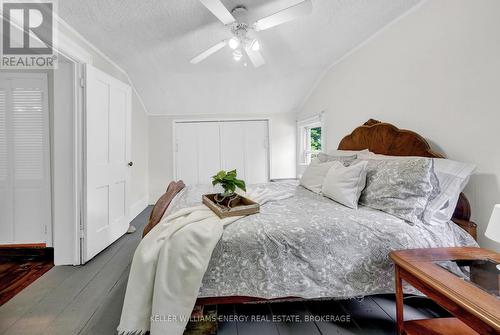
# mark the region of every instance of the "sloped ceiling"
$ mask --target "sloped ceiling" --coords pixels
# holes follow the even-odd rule
[[[189,63],[191,58],[221,40],[231,36],[230,32],[197,0],[59,0],[59,15],[82,35],[127,71],[143,100],[150,114],[180,115],[221,113],[250,115],[254,114],[292,112],[297,110],[317,80],[329,66],[384,26],[417,4],[421,0],[313,0],[313,14],[258,33],[263,55],[267,64],[257,69],[232,60],[230,48],[225,48],[196,66]],[[238,5],[246,5],[248,18],[250,22],[290,6],[300,0],[221,0],[229,10]]]

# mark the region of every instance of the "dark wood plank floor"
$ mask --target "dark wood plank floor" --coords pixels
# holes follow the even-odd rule
[[[135,248],[140,241],[142,229],[146,223],[151,208],[147,208],[134,220],[134,224],[138,229],[136,233],[124,236],[84,266],[58,266],[53,268],[5,304],[0,307],[0,334],[11,335],[74,335],[114,335],[118,324],[131,260]],[[218,314],[223,317],[219,325],[218,335],[243,335],[334,334],[395,334],[395,304],[393,295],[383,295],[350,300],[246,305],[232,305],[218,306]],[[405,302],[405,319],[418,319],[447,315],[447,313],[427,299],[416,297],[406,297]]]
[[[34,249],[22,248],[0,247],[0,306],[4,304],[36,280],[53,267],[53,249]]]

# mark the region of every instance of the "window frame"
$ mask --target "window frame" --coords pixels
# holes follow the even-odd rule
[[[314,154],[325,151],[326,147],[326,129],[325,124],[322,119],[322,113],[317,116],[297,122],[298,142],[298,152],[297,156],[299,165],[306,165],[310,164]],[[316,151],[311,149],[311,142],[310,133],[312,128],[321,128],[321,150]]]

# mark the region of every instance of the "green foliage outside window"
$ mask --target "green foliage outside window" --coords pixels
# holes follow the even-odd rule
[[[311,128],[310,131],[311,151],[321,151],[322,148],[321,143],[321,127],[315,127],[317,128]]]

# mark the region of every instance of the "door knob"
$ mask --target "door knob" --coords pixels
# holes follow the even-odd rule
[[[128,163],[128,166],[132,167],[133,166],[133,162],[132,161]]]

